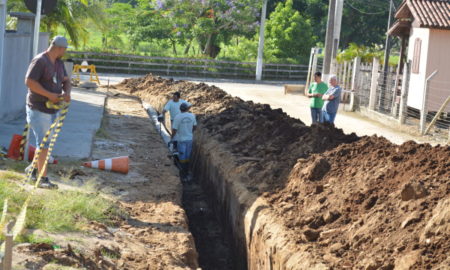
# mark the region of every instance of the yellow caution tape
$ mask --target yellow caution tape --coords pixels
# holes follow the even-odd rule
[[[27,173],[27,180],[29,181],[31,178],[33,170],[36,168],[38,158],[41,150],[44,146],[52,133],[52,130],[55,129],[49,145],[47,157],[46,158],[43,167],[46,167],[54,147],[55,143],[63,125],[65,119],[68,112],[69,107],[70,103],[66,103],[64,102],[59,115],[52,124],[43,139],[41,143],[34,156],[31,169]],[[12,231],[13,237],[14,241],[22,231],[25,226],[26,220],[26,215],[28,206],[34,193],[38,187],[41,180],[43,176],[43,171],[40,171],[33,189],[24,203],[18,216],[15,224]]]

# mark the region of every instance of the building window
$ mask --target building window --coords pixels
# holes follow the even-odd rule
[[[419,73],[420,67],[420,62],[421,48],[421,44],[422,42],[420,38],[416,38],[415,40],[414,47],[414,51],[412,65],[412,72],[415,73]]]

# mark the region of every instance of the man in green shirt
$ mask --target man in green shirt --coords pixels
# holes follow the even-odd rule
[[[323,82],[321,78],[322,76],[321,72],[316,72],[314,75],[314,80],[315,82],[311,84],[308,90],[307,95],[311,100],[311,105],[310,103],[312,120],[313,125],[315,123],[322,122],[322,109],[324,102],[322,99],[323,94],[325,94],[328,89],[328,88],[327,84]]]

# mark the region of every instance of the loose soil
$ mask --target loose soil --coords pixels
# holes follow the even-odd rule
[[[346,135],[340,130],[328,125],[306,126],[299,120],[288,117],[282,110],[273,110],[267,105],[246,102],[228,95],[217,87],[180,81],[167,80],[149,75],[142,78],[126,80],[115,88],[137,96],[160,109],[175,91],[180,91],[183,98],[194,104],[192,111],[197,114],[200,128],[214,141],[218,142],[237,159],[236,170],[247,176],[241,180],[250,192],[261,196],[270,203],[273,212],[277,214],[294,241],[306,251],[315,255],[311,259],[326,265],[331,269],[450,269],[450,262],[448,257],[450,228],[450,148],[409,142],[399,146],[379,137],[358,137],[354,134]]]
[[[95,139],[92,156],[94,160],[126,155],[130,157],[130,173],[126,175],[79,167],[59,165],[49,170],[67,175],[71,179],[69,183],[59,183],[62,189],[75,189],[85,192],[88,185],[91,191],[114,201],[125,211],[125,218],[118,221],[115,227],[109,227],[99,223],[93,223],[85,231],[78,233],[52,234],[40,231],[31,232],[42,238],[46,237],[54,240],[56,245],[36,244],[23,244],[16,247],[14,261],[18,269],[62,269],[57,267],[49,268],[56,263],[59,267],[66,266],[87,269],[196,269],[198,257],[193,238],[188,228],[186,215],[182,207],[182,188],[177,170],[168,157],[168,151],[149,119],[139,99],[125,95],[110,95],[107,100],[105,115],[100,136]],[[58,174],[53,174],[51,178],[57,178]]]

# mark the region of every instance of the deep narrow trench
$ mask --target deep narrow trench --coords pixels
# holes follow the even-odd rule
[[[236,269],[236,261],[232,256],[236,256],[231,241],[231,233],[226,232],[227,223],[222,220],[220,216],[214,209],[212,194],[207,193],[198,179],[194,176],[193,180],[188,183],[183,183],[183,189],[182,204],[188,218],[189,229],[193,236],[199,257],[199,266],[204,270],[227,270]],[[168,131],[158,123],[156,111],[148,104],[144,103],[143,105],[156,128],[165,143],[168,143],[169,137]]]
[[[194,238],[197,250],[199,254],[199,264],[202,269],[207,270],[226,270],[235,269],[233,254],[232,244],[225,230],[225,224],[216,214],[212,205],[210,196],[194,178],[194,182],[183,184],[183,206],[188,217],[189,228]]]

